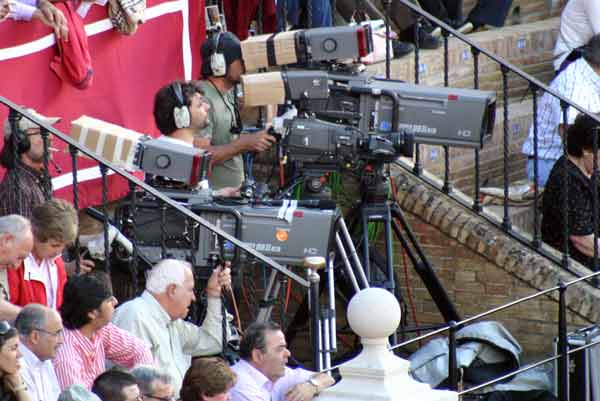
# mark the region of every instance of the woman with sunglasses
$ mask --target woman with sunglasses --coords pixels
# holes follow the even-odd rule
[[[185,374],[180,392],[181,397],[181,401],[226,401],[230,399],[229,391],[234,386],[237,379],[236,375],[225,361],[219,358],[196,358]]]
[[[19,339],[17,330],[9,325],[6,321],[0,321],[0,376],[2,380],[0,382],[0,401],[31,401],[26,386],[19,372],[21,366],[19,360],[22,356],[19,347]]]

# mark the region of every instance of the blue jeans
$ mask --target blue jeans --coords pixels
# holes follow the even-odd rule
[[[551,159],[544,159],[538,158],[538,186],[543,187],[546,183],[553,167],[557,160]],[[530,181],[534,181],[534,159],[528,159],[527,164],[527,175]]]
[[[307,1],[311,1],[312,9],[312,28],[332,26],[333,24],[333,20],[331,8],[331,4],[329,0],[305,0]],[[300,21],[300,11],[305,5],[305,1],[297,0],[285,0],[285,7],[287,20],[290,25],[298,25]],[[282,31],[284,27],[283,18],[283,0],[277,0],[277,20],[278,30]]]

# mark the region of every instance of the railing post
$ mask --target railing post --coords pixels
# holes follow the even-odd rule
[[[600,128],[596,128],[594,131],[593,140],[593,172],[592,176],[593,200],[593,208],[594,240],[594,252],[592,266],[592,271],[598,271],[598,222],[599,217],[598,214],[599,201],[598,196],[598,158],[598,135],[600,132]],[[597,288],[599,283],[598,276],[594,276],[592,282]]]
[[[562,204],[563,244],[562,245],[563,249],[562,260],[561,260],[563,268],[568,269],[570,262],[569,253],[569,236],[568,217],[569,179],[567,151],[568,147],[568,135],[562,135],[563,153],[564,156],[562,164],[562,180],[563,184],[562,191],[563,191]],[[567,113],[569,105],[565,102],[561,100],[560,104],[562,116],[562,123],[565,130],[568,125]]]
[[[508,77],[509,69],[503,65],[501,67],[503,90],[503,168],[504,204],[502,227],[505,232],[511,231],[512,227],[509,211],[509,143],[510,139],[509,132],[509,115],[508,108],[509,104],[508,81]]]
[[[71,156],[72,173],[73,201],[73,207],[78,211],[78,205],[79,201],[78,196],[78,165],[77,160],[78,154],[78,150],[74,145],[69,145],[69,152]],[[75,240],[75,270],[76,274],[80,274],[80,249],[79,234]]]
[[[567,287],[563,282],[559,282],[559,314],[558,318],[559,328],[559,336],[558,347],[560,356],[558,370],[558,395],[560,401],[569,401],[569,397],[570,393],[569,388],[569,362],[568,347],[567,320],[566,291]]]
[[[102,180],[102,201],[103,219],[104,241],[104,269],[107,274],[110,274],[110,248],[109,237],[108,230],[109,232],[108,211],[108,194],[107,171],[107,166],[103,164],[100,164],[100,169]]]
[[[415,41],[414,46],[415,46],[414,67],[414,80],[416,85],[420,84],[419,83],[419,62],[420,64],[419,55],[419,36],[420,18],[421,17],[417,16],[417,21],[414,26],[415,31],[414,34]],[[415,146],[414,156],[415,160],[413,168],[413,173],[419,177],[422,173],[421,156],[420,151],[420,147],[419,143],[416,143]]]
[[[458,380],[457,357],[457,352],[456,333],[458,326],[455,321],[450,321],[449,324],[448,342],[449,352],[449,364],[448,368],[449,380],[449,390],[454,391],[458,391]]]
[[[165,259],[167,256],[166,257],[167,252],[166,239],[166,230],[167,218],[166,214],[167,210],[167,204],[163,202],[161,205],[161,259]]]
[[[43,159],[44,173],[42,177],[43,181],[43,186],[42,184],[45,199],[49,201],[52,197],[52,189],[50,177],[49,166],[49,160],[50,156],[49,151],[49,132],[42,127],[40,132],[42,137],[43,143]]]
[[[539,248],[541,244],[539,228],[539,187],[538,183],[539,171],[538,155],[539,157],[538,146],[538,140],[539,142],[537,119],[538,114],[537,105],[537,93],[538,89],[537,85],[530,83],[530,88],[532,92],[533,110],[533,133],[534,163],[534,194],[533,209],[534,207],[533,235],[532,244],[534,248]]]
[[[444,182],[442,190],[445,194],[449,194],[452,190],[452,186],[450,182],[450,156],[449,154],[450,150],[448,145],[443,145],[444,155]],[[444,86],[447,87],[449,86],[449,66],[448,43],[449,31],[443,29],[442,32],[443,39],[444,57]]]
[[[480,152],[479,148],[474,148],[475,166],[475,178],[474,183],[475,187],[474,194],[473,210],[476,212],[480,212],[482,209],[480,201],[480,159]],[[479,89],[479,60],[480,50],[474,47],[471,47],[471,52],[473,57],[474,85],[474,89]]]
[[[390,47],[391,43],[390,34],[390,24],[391,4],[391,0],[383,0],[385,12],[386,39],[385,41],[386,49],[386,66],[385,64],[386,72],[386,79],[391,79],[391,60]]]
[[[128,210],[129,218],[131,225],[131,232],[129,232],[129,238],[132,244],[133,251],[132,252],[130,266],[132,273],[132,279],[136,294],[136,296],[139,291],[137,277],[138,257],[137,240],[136,229],[137,207],[137,202],[136,187],[135,183],[129,181],[130,197],[130,206]]]

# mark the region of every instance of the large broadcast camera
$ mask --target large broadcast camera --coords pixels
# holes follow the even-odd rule
[[[164,193],[186,206],[195,213],[256,250],[282,264],[302,266],[304,259],[311,256],[326,256],[333,233],[335,224],[341,214],[333,201],[293,201],[285,200],[254,203],[242,200],[214,199],[208,202],[202,196],[199,202],[197,190],[186,192],[165,190]],[[135,233],[138,249],[152,264],[166,256],[190,261],[194,266],[209,266],[211,254],[217,253],[234,262],[248,261],[247,254],[238,250],[230,241],[223,241],[215,234],[174,210],[162,210],[161,204],[153,197],[145,196],[135,202],[136,212],[135,225],[128,223],[129,205],[124,205],[118,212],[120,221],[125,222],[121,229],[125,235],[130,236]]]
[[[342,125],[310,118],[300,118],[285,120],[284,124],[284,131],[280,141],[288,162],[294,163],[304,171],[314,173],[324,173],[334,171],[355,171],[361,169],[365,163],[379,164],[392,162],[400,156],[412,157],[413,149],[413,136],[402,132],[393,132],[385,134],[366,134],[362,131],[352,126]]]
[[[343,74],[307,70],[245,75],[242,79],[242,87],[240,93],[245,104],[251,106],[262,106],[270,104],[294,104],[301,114],[308,114],[327,121],[356,127],[365,133],[395,133],[402,132],[413,135],[416,143],[480,148],[492,137],[495,114],[495,92],[456,88],[442,88],[414,85],[392,80],[383,80],[367,74]]]

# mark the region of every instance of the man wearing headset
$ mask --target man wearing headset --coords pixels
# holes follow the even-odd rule
[[[4,124],[4,146],[0,154],[0,165],[7,170],[3,180],[0,184],[0,216],[11,214],[18,214],[30,218],[34,207],[44,202],[46,193],[51,194],[52,189],[49,174],[45,171],[43,162],[44,152],[43,140],[40,127],[22,116],[12,111]],[[54,124],[61,119],[57,117],[46,117],[31,109],[25,110],[38,119],[48,124]]]
[[[198,83],[210,107],[208,114],[208,126],[203,130],[198,132],[195,141],[195,146],[212,151],[213,166],[210,180],[211,186],[217,190],[228,187],[238,188],[244,179],[244,170],[242,154],[246,152],[262,152],[268,150],[276,140],[264,130],[251,135],[241,134],[242,124],[238,107],[235,99],[234,86],[240,83],[241,77],[245,70],[242,58],[240,42],[236,36],[230,32],[218,33],[204,42],[201,48],[203,81]]]

